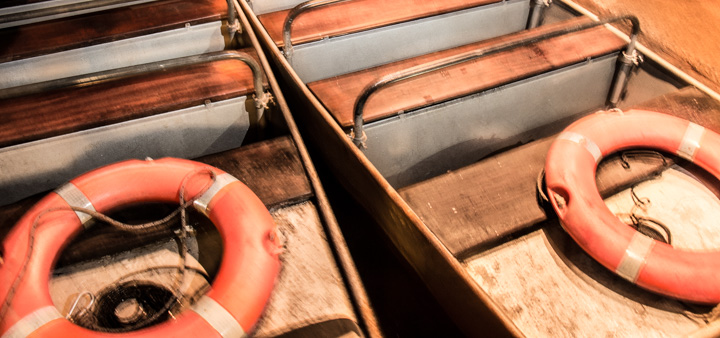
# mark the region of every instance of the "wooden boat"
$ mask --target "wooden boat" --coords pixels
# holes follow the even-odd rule
[[[5,85],[0,92],[0,114],[3,118],[0,147],[1,238],[6,239],[11,228],[48,191],[85,172],[121,160],[172,157],[189,158],[222,169],[250,187],[271,213],[283,242],[282,266],[271,297],[257,325],[242,329],[256,336],[275,336],[284,334],[374,336],[378,333],[373,313],[314,168],[282,95],[244,15],[238,15],[232,3],[223,0],[190,2],[166,1],[137,1],[113,8],[0,30],[6,45],[3,51],[2,73],[25,78]],[[66,245],[50,280],[49,293],[55,306],[47,322],[58,323],[66,318],[91,330],[116,332],[154,324],[179,313],[206,292],[221,264],[223,246],[239,245],[225,241],[209,221],[198,214],[189,213],[197,234],[186,240],[191,252],[180,268],[174,229],[168,226],[134,235],[99,223]],[[0,271],[4,281],[0,287],[3,300],[2,335],[27,335],[35,329],[48,330],[42,321],[25,332],[18,321],[12,302],[23,302],[20,289],[30,289],[8,272],[15,256],[4,243]],[[176,207],[162,204],[111,211],[115,217],[137,222],[163,216]],[[212,28],[213,39],[190,34],[194,47],[178,36],[205,25]],[[183,298],[170,314],[152,317],[172,295]],[[179,269],[188,270],[181,287],[172,283]],[[58,65],[57,61],[75,61],[79,55],[93,67],[81,62]],[[29,1],[44,8],[55,4]],[[155,56],[134,59],[133,53]],[[51,74],[46,70],[58,68],[65,72]],[[43,285],[33,292],[44,295]],[[12,67],[29,67],[26,73]],[[118,60],[106,60],[108,53]],[[29,14],[34,20],[43,17]]]
[[[543,2],[511,1],[417,2],[413,1],[321,0],[317,1],[240,1],[284,85],[301,130],[340,183],[373,217],[459,327],[469,336],[556,336],[713,335],[712,307],[697,306],[651,293],[620,278],[590,258],[563,231],[554,216],[537,198],[539,177],[553,136],[573,121],[596,110],[642,108],[680,116],[717,132],[718,95],[670,70],[660,58],[636,42],[640,24],[631,16],[600,20],[568,0],[545,9]],[[598,189],[605,197],[624,192],[615,200],[635,196],[635,182],[660,173],[665,177],[676,177],[668,164],[688,165],[675,157],[621,155],[605,158],[597,170]],[[607,23],[629,22],[630,34],[621,34]],[[705,211],[683,209],[683,217],[704,215]],[[708,205],[719,206],[716,195],[706,192]],[[637,50],[649,59],[640,65]],[[674,227],[664,235],[684,231]],[[463,26],[465,15],[473,27]],[[632,204],[619,208],[628,212]]]

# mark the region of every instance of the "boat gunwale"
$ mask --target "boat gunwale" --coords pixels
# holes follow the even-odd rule
[[[491,332],[496,335],[520,337],[524,336],[507,315],[471,277],[462,265],[424,224],[397,192],[351,141],[330,114],[293,70],[265,29],[244,0],[238,0],[264,46],[268,49],[275,64],[279,65],[280,75],[292,81],[309,102],[320,120],[339,144],[341,149],[333,149],[336,155],[340,155],[349,161],[342,163],[354,169],[354,179],[341,179],[345,188],[370,212],[382,224],[383,219],[392,220],[397,226],[397,233],[392,229],[382,228],[390,239],[427,285],[446,310],[466,333],[472,335],[485,335]],[[369,194],[374,199],[360,199],[358,196]],[[331,166],[336,165],[338,161],[327,161]],[[366,203],[367,200],[378,201],[373,204]],[[312,136],[317,136],[318,132],[316,129]],[[350,161],[357,162],[354,168]],[[332,168],[336,171],[345,169]],[[473,299],[478,301],[467,301]]]

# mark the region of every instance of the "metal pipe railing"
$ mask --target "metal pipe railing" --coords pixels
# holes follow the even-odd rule
[[[44,8],[29,11],[0,15],[0,24],[48,16],[65,14],[73,12],[121,4],[130,1],[128,0],[95,0],[91,1],[88,1]]]
[[[640,32],[640,24],[638,18],[632,15],[625,15],[595,22],[581,23],[555,31],[514,41],[501,43],[478,50],[468,52],[413,67],[387,75],[370,84],[365,87],[356,101],[353,110],[354,124],[350,137],[359,148],[366,148],[365,142],[367,138],[364,131],[363,110],[366,103],[370,96],[379,90],[390,85],[441,69],[514,48],[534,43],[567,34],[623,20],[629,20],[632,25],[632,30],[630,40],[623,55],[634,55],[637,36]],[[627,74],[622,76],[617,75],[610,91],[611,95],[610,105],[614,106],[618,101],[612,102],[612,96],[622,91],[617,86],[624,84]],[[619,67],[618,73],[625,72],[627,67]]]
[[[287,61],[292,65],[292,60],[293,48],[291,40],[291,32],[292,24],[296,18],[302,14],[312,10],[338,3],[349,1],[350,0],[311,0],[299,4],[290,10],[284,23],[282,32],[283,42],[283,53]]]
[[[49,16],[65,14],[73,12],[121,4],[126,2],[130,2],[130,0],[94,0],[77,3],[73,3],[45,8],[29,11],[0,15],[0,24],[32,19]],[[234,6],[232,4],[232,0],[227,0],[228,8],[228,22],[231,27],[237,27],[238,24]]]
[[[224,51],[184,57],[127,67],[54,80],[0,90],[0,100],[25,95],[35,94],[46,91],[72,87],[81,87],[135,76],[157,71],[164,71],[184,66],[223,60],[236,60],[246,63],[252,72],[255,95],[255,106],[258,110],[258,116],[261,116],[270,98],[270,94],[263,91],[263,72],[261,67],[249,54],[236,51]]]

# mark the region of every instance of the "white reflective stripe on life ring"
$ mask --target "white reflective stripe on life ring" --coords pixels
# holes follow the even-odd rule
[[[696,153],[700,146],[700,141],[705,131],[705,128],[697,124],[690,122],[687,128],[676,153],[679,156],[689,161],[693,161]]]
[[[204,296],[191,306],[191,310],[195,312],[211,325],[216,331],[224,337],[248,337],[245,331],[232,315],[224,307],[208,296]]]
[[[630,282],[635,283],[639,274],[645,263],[647,257],[655,243],[655,240],[636,231],[629,243],[624,255],[615,271],[619,275]]]
[[[2,335],[2,338],[22,338],[26,337],[47,323],[56,319],[63,318],[57,309],[53,306],[47,306],[38,309],[19,320]]]
[[[96,211],[95,207],[93,206],[91,201],[85,196],[83,192],[78,189],[73,183],[67,183],[54,191],[62,198],[71,206],[78,207],[91,210]],[[79,211],[75,211],[83,226],[87,226],[87,222],[93,217],[90,215]]]
[[[209,212],[208,207],[209,203],[220,190],[229,184],[239,180],[227,173],[216,176],[215,180],[205,193],[194,201],[194,205],[195,209],[207,216]]]
[[[602,154],[599,148],[595,142],[588,138],[583,135],[573,132],[564,131],[559,134],[557,138],[559,140],[565,140],[573,142],[578,144],[584,147],[593,157],[598,164],[602,158]]]

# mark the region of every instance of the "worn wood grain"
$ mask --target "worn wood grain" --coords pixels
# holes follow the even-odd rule
[[[141,4],[61,19],[9,28],[0,30],[0,62],[15,60],[77,48],[183,27],[187,24],[193,25],[220,20],[227,17],[227,0],[196,0],[192,1],[166,0]]]
[[[621,49],[625,43],[605,28],[596,28],[539,42],[534,44],[474,60],[416,77],[412,79],[388,86],[372,95],[366,103],[363,115],[365,123],[404,111],[414,109],[492,88],[507,83],[580,62],[588,58],[604,55]],[[354,104],[357,98],[365,87],[386,75],[411,67],[473,50],[477,50],[503,42],[513,41],[541,34],[569,24],[564,23],[484,41],[384,65],[311,83],[307,85],[343,127],[352,126]]]
[[[200,64],[171,71],[160,72],[78,88],[71,88],[10,99],[0,100],[0,118],[3,122],[0,126],[0,148],[31,141],[121,122],[203,104],[206,100],[217,101],[246,95],[254,90],[251,71],[243,62],[232,60],[224,60],[216,62]]]
[[[308,201],[272,212],[273,217],[284,240],[284,250],[282,254],[282,266],[275,289],[265,309],[265,315],[257,322],[253,337],[299,336],[312,337],[328,337],[335,336],[358,337],[362,335],[340,272],[336,264],[331,248],[326,240],[322,222],[317,212],[316,206]]]
[[[475,256],[467,261],[466,267],[473,277],[509,315],[525,336],[563,338],[586,337],[682,337],[704,325],[693,319],[688,307],[679,302],[642,289],[622,279],[590,257],[567,235],[557,222],[549,222],[543,228]]]
[[[412,0],[357,0],[336,4],[307,12],[294,20],[291,33],[293,44],[297,44],[319,40],[324,38],[336,36],[384,26],[483,5],[499,2],[499,0],[446,0],[442,1]],[[290,10],[285,10],[257,16],[278,47],[283,47],[282,31],[284,23]]]
[[[288,136],[252,144],[217,154],[202,157],[195,160],[223,169],[243,182],[259,197],[268,208],[273,208],[307,199],[313,194],[305,170],[293,141]]]
[[[424,222],[454,255],[464,257],[513,234],[526,229],[548,218],[536,199],[536,180],[544,165],[546,153],[553,138],[542,139],[483,160],[473,165],[436,177],[401,190],[400,194]],[[691,88],[663,96],[638,107],[681,116],[716,131],[720,131],[720,104],[695,89]],[[618,156],[612,156],[601,162],[597,174],[598,187],[602,195],[607,196],[646,176],[663,169],[662,161],[646,157],[630,158],[630,170],[623,169]]]
[[[217,154],[202,157],[195,160],[217,167],[231,174],[247,185],[263,202],[270,210],[275,208],[309,199],[313,193],[293,141],[288,136],[256,143]],[[110,254],[124,250],[130,245],[137,246],[152,242],[160,238],[172,235],[170,229],[161,229],[154,232],[139,234],[129,234],[104,225],[91,228],[80,235],[65,251],[65,256],[59,264],[66,264],[83,260],[94,256]],[[45,194],[40,194],[10,205],[0,208],[0,240],[4,237],[23,214]],[[147,221],[158,219],[171,211],[173,207],[163,206],[155,206]],[[138,217],[131,215],[125,215],[124,217]]]

